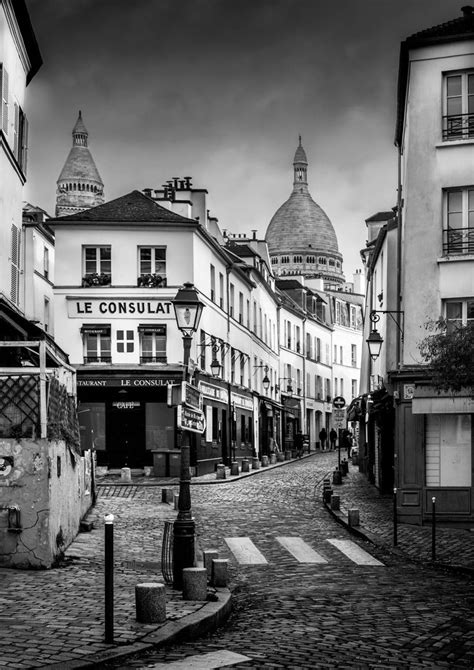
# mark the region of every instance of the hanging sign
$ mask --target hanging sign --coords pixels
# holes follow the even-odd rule
[[[335,429],[341,429],[345,428],[347,423],[346,416],[346,410],[343,408],[333,408],[332,417],[332,422]]]
[[[202,434],[205,431],[206,423],[204,415],[202,411],[189,408],[182,405],[178,405],[177,410],[177,427],[181,429]]]

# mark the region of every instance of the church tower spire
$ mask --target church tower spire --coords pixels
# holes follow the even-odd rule
[[[308,165],[307,158],[301,140],[301,135],[299,135],[299,144],[295,153],[293,164],[294,168],[294,176],[293,191],[306,192],[308,191],[307,171]]]
[[[83,121],[81,111],[79,111],[78,118],[72,132],[73,144],[57,182],[56,213],[57,217],[80,212],[104,203],[104,185],[88,147],[88,132]]]

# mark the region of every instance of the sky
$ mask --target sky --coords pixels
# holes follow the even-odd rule
[[[273,214],[292,192],[293,160],[300,133],[308,161],[309,192],[332,221],[344,259],[344,271],[348,281],[361,265],[360,252],[367,239],[365,219],[378,211],[391,209],[396,203],[397,157],[394,138],[399,50],[401,41],[415,32],[461,16],[461,0],[133,0],[26,0],[44,63],[28,87],[26,109],[30,124],[28,178],[24,199],[54,215],[57,180],[72,144],[71,132],[80,110],[89,133],[89,146],[104,184],[106,201],[146,187],[159,188],[171,177],[191,175],[194,187],[208,189],[210,214],[218,218],[221,229],[234,233],[250,233],[254,228],[262,239]]]

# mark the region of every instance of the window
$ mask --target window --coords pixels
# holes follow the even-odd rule
[[[445,315],[447,323],[447,332],[450,333],[457,327],[467,325],[468,322],[474,322],[474,299],[467,299],[465,300],[450,300],[445,302]]]
[[[219,273],[219,292],[220,290],[219,299],[219,305],[223,310],[224,306],[224,277],[222,273]]]
[[[83,326],[82,330],[84,351],[84,363],[109,363],[112,361],[111,354],[111,338],[109,325],[100,325]]]
[[[274,265],[278,263],[278,258],[276,257],[271,257],[271,264]]]
[[[241,355],[240,358],[240,382],[239,382],[241,386],[244,386],[245,382],[245,359],[244,355]]]
[[[446,226],[444,232],[443,254],[461,254],[474,253],[474,187],[467,188],[446,191],[445,200],[445,212]]]
[[[467,414],[426,414],[425,455],[426,486],[433,487],[468,487],[472,486],[471,475],[472,468],[471,459],[471,416]]]
[[[215,275],[215,268],[211,263],[210,268],[210,296],[212,301],[215,302],[216,300],[216,296]]]
[[[0,76],[1,102],[1,106],[0,110],[1,116],[1,123],[0,128],[7,136],[8,134],[8,73],[6,70],[4,65],[0,65]]]
[[[230,316],[233,317],[234,315],[234,296],[235,290],[234,286],[231,282],[230,285],[230,296],[229,301],[230,299],[229,312]]]
[[[146,325],[139,325],[140,345],[140,363],[166,363],[166,337],[167,333],[165,324],[155,325]]]
[[[445,93],[445,104],[443,120],[443,140],[464,140],[474,137],[474,72],[464,72],[462,73],[450,74],[446,76],[444,81]]]
[[[293,262],[296,263],[302,263],[302,256],[298,255],[296,255],[295,257],[294,255]]]
[[[318,259],[318,263],[321,265],[326,265],[327,261],[325,257],[319,257]]]
[[[84,264],[84,272],[83,285],[89,286],[98,285],[109,285],[111,282],[111,246],[89,247],[83,248]]]
[[[353,344],[351,346],[351,364],[353,367],[357,367],[357,345]]]
[[[307,256],[306,259],[306,263],[310,264],[314,264],[315,262],[315,257],[313,256]]]
[[[14,304],[19,304],[20,275],[21,243],[21,233],[18,227],[12,224],[11,229],[11,252],[10,256],[11,260],[11,274],[10,297]]]
[[[259,308],[259,336],[261,340],[263,337],[263,327],[262,310],[263,309]]]
[[[334,355],[333,362],[336,363],[337,363],[337,345],[334,345]]]
[[[23,173],[26,173],[27,145],[28,125],[26,117],[20,106],[16,103],[14,103],[14,113],[13,136],[13,151],[16,159]]]
[[[139,247],[139,271],[138,286],[166,286],[166,248],[162,247]]]
[[[357,397],[357,381],[356,379],[352,379],[351,382],[351,389],[352,399]]]
[[[48,279],[49,275],[49,250],[45,245],[43,252],[43,274],[46,279]]]
[[[250,330],[250,300],[247,299],[246,304],[246,314],[247,318],[246,323],[247,328]]]
[[[206,370],[206,335],[205,331],[201,329],[200,332],[200,343],[199,348],[200,346],[199,359],[199,365],[201,370]]]
[[[50,301],[45,295],[44,300],[44,318],[43,316],[44,330],[49,333],[50,328]]]
[[[316,338],[316,361],[319,362],[321,361],[321,342],[320,338]]]
[[[289,256],[282,256],[281,260],[281,264],[287,264],[291,261],[290,260]]]
[[[340,395],[343,396],[344,396],[344,380],[342,377],[340,380]]]
[[[350,307],[350,327],[356,329],[357,325],[357,316],[356,307],[352,305]]]
[[[235,383],[235,363],[237,355],[237,353],[235,349],[231,348],[230,353],[230,369],[231,383]]]
[[[306,356],[308,359],[312,359],[313,355],[312,348],[312,339],[311,335],[307,333],[306,336]]]
[[[243,293],[239,291],[239,309],[238,320],[240,324],[243,324],[244,314],[243,316],[244,306],[244,300]]]
[[[134,330],[117,330],[116,336],[117,344],[117,353],[132,353],[134,350]]]
[[[343,348],[344,347],[340,346],[339,351],[340,355],[339,360],[340,364],[343,365]]]

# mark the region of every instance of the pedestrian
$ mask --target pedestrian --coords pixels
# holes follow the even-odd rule
[[[341,447],[347,449],[347,455],[349,459],[350,455],[352,447],[352,436],[350,431],[346,429],[343,432],[341,442]]]
[[[300,459],[302,457],[303,451],[303,435],[300,430],[295,436],[295,446],[297,453],[297,457]]]
[[[319,435],[319,437],[322,451],[323,450],[325,450],[325,447],[327,439],[327,432],[325,428],[323,427],[320,432]]]
[[[334,450],[336,446],[337,434],[337,433],[333,426],[329,434],[330,442],[330,449],[333,450]]]

